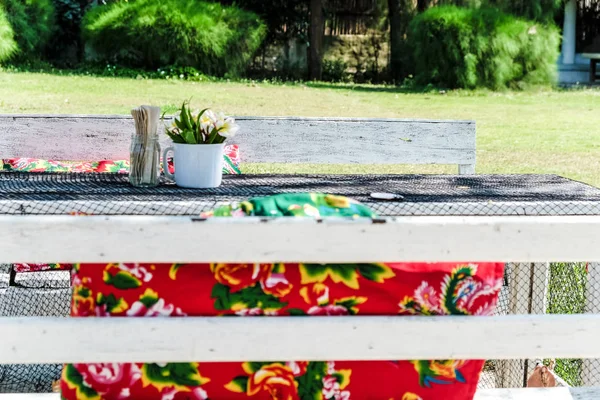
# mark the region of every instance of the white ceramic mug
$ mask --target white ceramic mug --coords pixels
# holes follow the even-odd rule
[[[222,181],[223,157],[224,144],[185,144],[173,143],[173,145],[163,150],[163,158],[164,172],[167,177],[175,181],[178,186],[188,188],[212,188],[220,186]],[[174,170],[174,175],[168,170],[167,155],[171,150],[174,154],[173,158]]]

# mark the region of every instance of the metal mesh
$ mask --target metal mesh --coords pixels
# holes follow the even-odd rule
[[[10,265],[0,263],[0,316],[65,316],[69,314],[71,296],[70,281],[70,273],[66,271],[54,271],[35,273],[25,273],[15,274],[12,270]],[[40,393],[52,391],[52,383],[60,378],[62,364],[44,364],[34,365],[14,364],[12,365],[0,365],[0,393]]]
[[[197,215],[223,203],[279,193],[306,192],[322,192],[352,197],[364,203],[383,216],[422,215],[600,215],[600,190],[581,183],[550,175],[480,175],[474,176],[390,175],[376,176],[364,175],[272,176],[226,176],[223,186],[215,189],[192,190],[164,184],[156,188],[133,188],[128,183],[127,176],[104,174],[0,173],[0,214],[64,214],[76,212],[104,215]],[[507,265],[504,285],[497,309],[497,314],[563,313],[600,312],[600,264],[529,263]],[[66,271],[31,272],[14,273],[10,265],[0,265],[0,316],[68,316],[70,303],[70,274]],[[60,378],[61,365],[0,365],[0,392],[49,392],[54,381]],[[524,386],[538,359],[501,361],[488,360],[478,386],[484,388]],[[600,360],[562,360],[542,360],[555,363],[554,371],[560,385],[600,386]],[[371,193],[393,193],[405,197],[402,201],[384,201],[372,199]]]
[[[77,174],[0,172],[0,214],[65,214],[73,212],[107,215],[196,215],[224,203],[280,193],[321,192],[346,196],[361,201],[383,216],[414,215],[544,215],[600,214],[600,189],[554,175],[479,175],[469,176],[433,175],[225,175],[223,186],[212,189],[186,189],[164,183],[156,188],[135,188],[129,185],[127,176],[114,174]],[[372,199],[371,194],[382,192],[404,196],[402,201],[384,201]]]
[[[496,313],[500,315],[513,314],[575,314],[587,312],[599,312],[595,308],[600,301],[600,285],[598,285],[600,269],[596,263],[517,263],[506,265],[506,284],[501,293]],[[525,359],[527,360],[489,360],[478,386],[483,388],[506,387],[524,387],[538,362],[554,366],[553,370],[558,386],[600,386],[600,361],[589,359],[551,359],[543,360]],[[545,334],[541,331],[540,336]]]

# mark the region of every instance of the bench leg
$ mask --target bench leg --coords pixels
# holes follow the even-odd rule
[[[475,165],[473,164],[460,164],[459,167],[459,172],[458,170],[459,175],[471,175],[475,174]]]
[[[597,60],[595,59],[590,59],[590,83],[592,83],[592,84],[596,82],[596,73],[597,67],[596,69],[597,64]]]

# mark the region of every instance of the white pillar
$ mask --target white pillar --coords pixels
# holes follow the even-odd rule
[[[576,25],[576,20],[577,4],[576,0],[567,0],[565,4],[562,45],[562,64],[574,64],[575,60]]]

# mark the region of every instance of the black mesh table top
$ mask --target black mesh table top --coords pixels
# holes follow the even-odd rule
[[[0,172],[0,214],[64,214],[72,212],[83,212],[102,215],[128,215],[132,214],[155,215],[195,215],[225,203],[281,193],[316,192],[348,196],[366,204],[383,216],[410,215],[600,215],[600,189],[554,175],[353,175],[225,175],[222,187],[211,189],[184,189],[164,181],[157,188],[136,188],[129,184],[127,175],[117,174]],[[399,195],[404,199],[389,201],[372,198],[371,194],[381,192]]]

